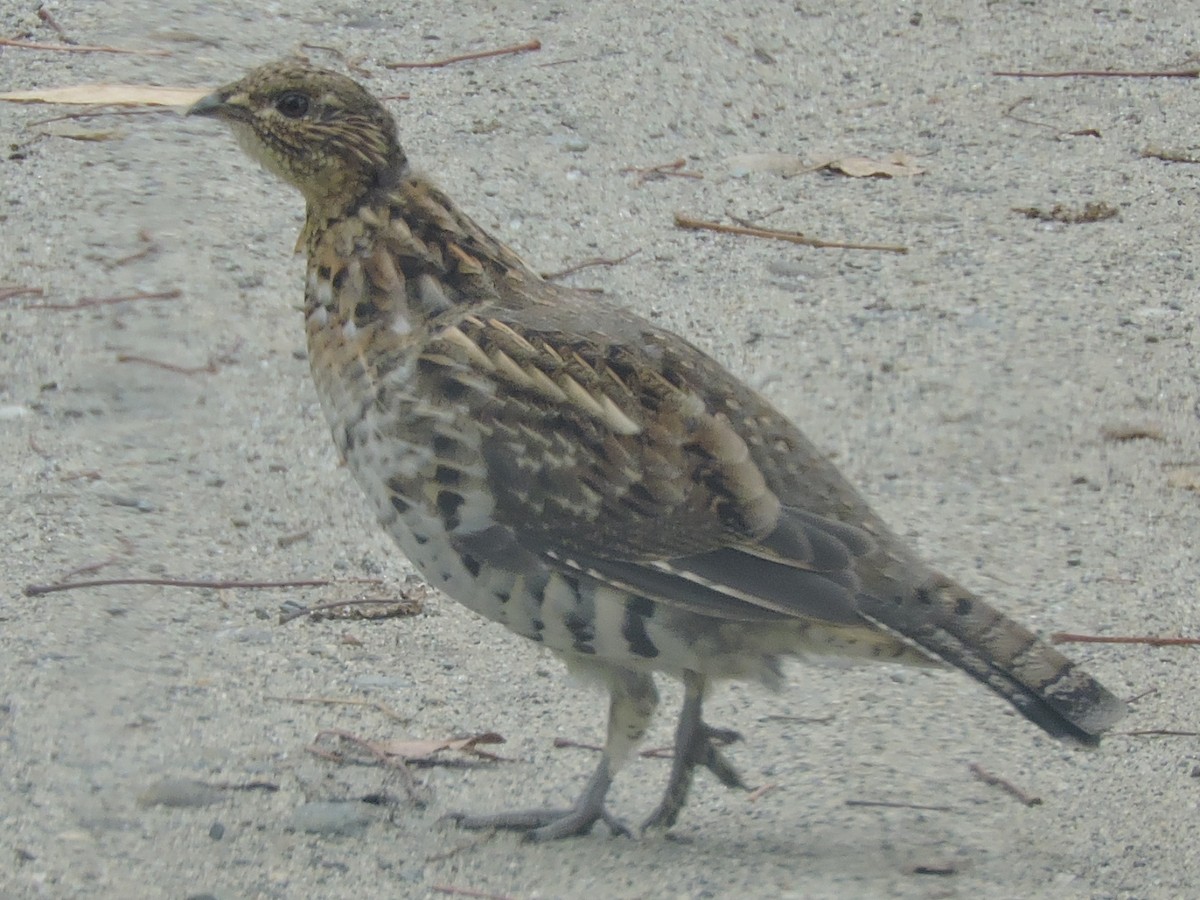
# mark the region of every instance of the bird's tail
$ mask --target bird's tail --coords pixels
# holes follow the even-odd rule
[[[893,632],[897,632],[953,666],[960,668],[1012,703],[1026,717],[1053,736],[1091,746],[1099,743],[1100,737],[1125,715],[1127,706],[1055,648],[944,576],[936,573],[908,596],[877,597],[859,595],[860,612]]]

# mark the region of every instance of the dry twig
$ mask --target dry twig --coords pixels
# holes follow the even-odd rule
[[[4,301],[13,298],[26,295],[39,296],[43,296],[45,291],[41,288],[25,286],[7,285],[0,285],[0,301]]]
[[[320,614],[332,610],[365,606],[390,606],[395,608],[386,615],[378,616],[363,616],[372,619],[408,617],[419,614],[423,607],[419,598],[402,597],[401,599],[388,598],[382,599],[360,599],[331,602],[308,607],[294,608],[280,614],[279,624],[283,625],[302,617],[309,616],[318,621],[322,618]]]
[[[29,584],[24,589],[24,595],[32,597],[57,592],[85,588],[137,585],[223,590],[228,589],[266,589],[328,586],[337,583],[329,579],[322,579],[283,581],[240,581],[194,580],[167,578],[117,578],[57,583],[53,584]]]
[[[1165,78],[1200,78],[1200,69],[1184,69],[1179,70],[1144,71],[1130,70],[1075,70],[1053,71],[993,71],[991,75],[1002,77],[1042,78],[1091,77]]]
[[[1200,646],[1200,638],[1180,637],[1136,636],[1108,636],[1077,634],[1064,632],[1057,632],[1050,635],[1050,642],[1054,644],[1071,643],[1135,644],[1140,644],[1159,647],[1168,646]]]
[[[618,258],[608,258],[598,257],[587,260],[558,271],[550,273],[542,273],[542,277],[546,280],[557,280],[587,268],[599,266],[609,267],[621,264],[641,252],[640,247]]]
[[[20,49],[66,52],[99,52],[119,54],[164,57],[171,56],[170,51],[160,50],[137,50],[107,46],[71,44],[49,44],[13,39],[0,38],[0,45]]]
[[[747,796],[747,802],[754,803],[760,799],[775,791],[779,788],[779,783],[769,782],[751,791]]]
[[[347,762],[345,754],[319,747],[317,742],[327,736],[338,738],[362,749],[380,764],[399,773],[407,795],[412,803],[419,808],[424,808],[428,803],[428,798],[424,796],[404,758],[389,754],[374,742],[340,730],[323,730],[317,734],[312,745],[306,748],[313,755],[341,764]]]
[[[1041,805],[1043,801],[1040,797],[1030,794],[1004,778],[989,772],[976,763],[971,763],[968,768],[978,779],[988,785],[998,787],[1015,798],[1025,806],[1030,807]]]
[[[430,889],[436,893],[473,898],[477,900],[515,900],[511,896],[487,892],[469,888],[465,888],[444,884],[433,884]]]
[[[142,108],[129,108],[120,107],[112,109],[92,109],[82,110],[28,123],[28,129],[62,121],[71,120],[82,120],[105,116],[129,116],[177,114],[175,110],[168,107]]]
[[[826,241],[808,237],[799,232],[771,229],[730,225],[691,218],[680,213],[676,213],[674,219],[675,225],[681,228],[697,230],[706,230],[722,233],[743,235],[778,240],[818,248],[827,248],[878,251],[905,254],[909,251],[905,246]]]
[[[159,246],[147,229],[139,229],[137,237],[143,248],[113,261],[107,264],[110,269],[119,267],[141,259],[147,258],[158,252]]]
[[[138,355],[126,354],[118,354],[117,363],[140,363],[184,375],[215,374],[218,370],[217,364],[211,358],[204,366],[197,366],[187,367]]]
[[[380,701],[361,699],[320,697],[278,696],[269,696],[265,699],[306,704],[363,706],[374,709],[395,720],[402,723],[407,723],[411,718],[403,716],[393,709]]]
[[[134,294],[102,298],[85,298],[73,303],[62,304],[58,303],[34,304],[24,305],[22,309],[30,309],[60,311],[70,311],[129,302],[151,300],[167,300],[176,299],[182,296],[182,291],[178,289],[173,289],[168,291],[151,293],[145,292],[138,292]]]
[[[902,802],[846,799],[844,805],[858,807],[877,807],[911,809],[923,811],[952,812],[956,811],[953,807],[940,805],[930,805]]]
[[[37,13],[38,18],[56,32],[65,44],[77,46],[78,42],[69,37],[65,30],[49,11],[44,6],[38,8]]]
[[[1167,162],[1188,163],[1195,164],[1200,163],[1200,158],[1195,154],[1186,151],[1166,148],[1151,144],[1144,148],[1139,155],[1143,158],[1156,158]]]
[[[91,574],[118,562],[124,557],[131,556],[135,549],[134,543],[122,535],[116,535],[117,539],[121,546],[121,551],[101,560],[76,566],[65,573],[59,578],[60,583],[68,582],[72,579],[84,574]]]
[[[447,57],[432,61],[386,63],[384,68],[393,69],[437,68],[465,61],[484,59],[502,55],[506,55],[541,50],[541,42],[535,39],[524,43],[497,49],[482,51]]]
[[[683,157],[673,161],[646,167],[626,167],[620,170],[620,174],[637,174],[635,186],[640,186],[647,181],[665,178],[669,176],[681,177],[702,180],[704,176],[700,173],[691,171],[684,171],[687,161]]]

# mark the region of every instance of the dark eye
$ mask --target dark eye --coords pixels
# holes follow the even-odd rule
[[[275,108],[284,116],[291,119],[297,119],[303,117],[309,109],[309,99],[305,94],[293,91],[282,94],[275,103]]]

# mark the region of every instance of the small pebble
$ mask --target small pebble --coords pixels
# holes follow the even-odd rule
[[[350,684],[355,688],[365,690],[377,689],[392,690],[403,690],[413,688],[412,680],[400,677],[369,673],[352,678]]]
[[[195,780],[178,778],[165,778],[151,786],[137,798],[138,805],[144,807],[161,806],[176,808],[202,807],[219,801],[222,797],[222,793],[219,789]]]
[[[290,829],[311,834],[353,836],[360,835],[373,820],[370,807],[358,801],[317,801],[304,804],[295,810],[289,823]]]

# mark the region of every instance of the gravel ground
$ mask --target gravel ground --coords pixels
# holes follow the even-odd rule
[[[539,650],[432,593],[414,618],[278,622],[280,605],[421,594],[335,457],[309,383],[299,314],[303,264],[290,254],[303,215],[300,199],[256,169],[212,123],[163,114],[37,124],[65,108],[0,103],[0,282],[44,291],[0,301],[0,539],[8,549],[0,591],[0,894],[4,897],[615,897],[1184,897],[1200,885],[1200,747],[1194,648],[1084,645],[1069,648],[1118,694],[1138,697],[1128,728],[1181,730],[1188,735],[1114,735],[1095,753],[1054,744],[965,677],[886,668],[796,668],[784,694],[729,685],[711,703],[711,719],[747,735],[731,752],[751,783],[774,787],[753,801],[701,777],[673,839],[584,838],[544,847],[462,833],[437,821],[444,812],[571,799],[595,761],[586,749],[554,749],[554,739],[600,740],[604,699]],[[311,58],[339,68],[351,59],[398,115],[406,150],[475,216],[545,270],[639,251],[619,266],[581,270],[570,283],[603,289],[703,345],[791,414],[928,556],[998,605],[1046,632],[1197,635],[1200,544],[1200,370],[1196,350],[1198,166],[1144,155],[1147,147],[1200,160],[1200,96],[1194,79],[993,77],[991,69],[1165,69],[1194,64],[1198,22],[1193,3],[794,3],[712,0],[683,4],[455,2],[262,3],[62,0],[44,7],[79,42],[169,52],[159,56],[0,49],[0,91],[100,81],[211,87],[309,43]],[[377,740],[429,740],[497,731],[504,762],[401,770],[321,759],[307,750],[323,728]],[[827,239],[904,245],[908,254],[821,249],[674,228],[675,211],[730,222],[734,216]],[[224,590],[112,585],[28,598],[24,586],[72,577],[336,581],[328,587]],[[775,171],[755,154],[883,159],[910,154],[926,174],[892,179]],[[669,764],[647,757],[617,780],[612,807],[635,822],[653,807]],[[0,35],[58,42],[33,0],[0,0]],[[386,61],[432,59],[535,39],[542,50],[429,69],[388,70]],[[178,290],[178,298],[39,310],[36,305]],[[974,776],[973,763],[1042,799],[1032,807]],[[699,177],[642,178],[623,170],[680,160]],[[1095,202],[1117,213],[1096,223],[1028,217],[1020,208],[1071,218]],[[670,715],[662,716],[648,746],[669,742]],[[39,133],[104,131],[100,142]]]

